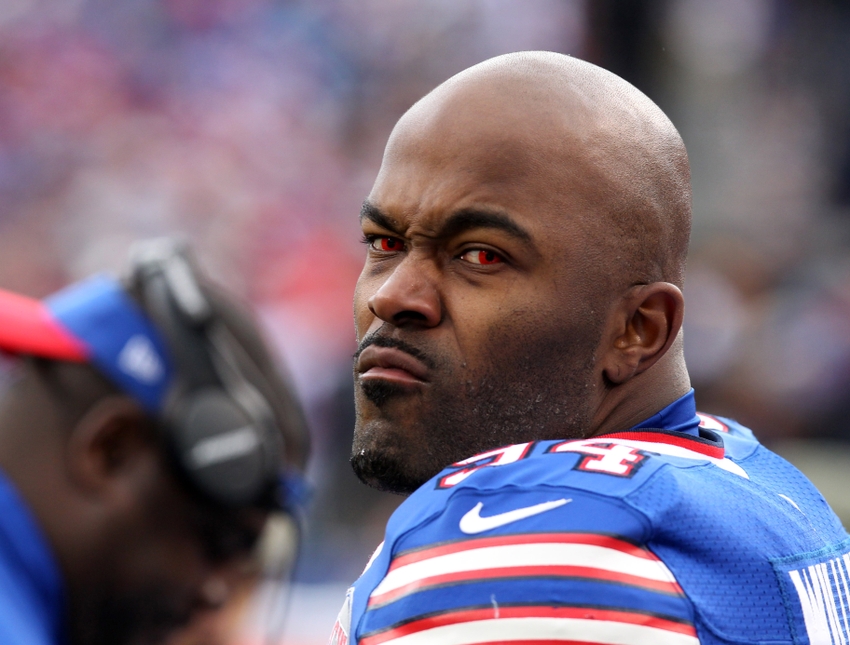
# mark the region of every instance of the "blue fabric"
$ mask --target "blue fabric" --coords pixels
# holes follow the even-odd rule
[[[96,276],[61,291],[47,299],[45,303],[56,320],[89,349],[91,362],[126,392],[132,395],[152,414],[160,411],[173,377],[173,367],[164,341],[158,331],[116,280],[105,276]]]
[[[62,632],[63,593],[59,569],[45,538],[30,512],[8,479],[0,471],[0,642],[4,645],[57,645],[65,641]]]
[[[656,428],[685,433],[694,436],[698,436],[700,420],[696,413],[697,412],[693,388],[687,394],[670,404],[654,415],[632,428],[634,430],[646,428]]]
[[[577,441],[537,441],[510,453],[511,459],[486,458],[448,468],[421,487],[402,504],[389,520],[382,550],[349,592],[350,622],[343,611],[333,641],[369,645],[395,637],[407,630],[428,630],[440,622],[490,620],[525,611],[560,611],[589,620],[613,621],[621,636],[644,619],[702,645],[850,642],[850,538],[820,494],[797,469],[759,444],[749,430],[730,420],[715,417],[701,424],[691,392],[629,431]],[[670,573],[669,582],[657,585],[617,554],[632,552]],[[565,565],[553,544],[576,554],[589,539],[605,556],[581,556]],[[463,522],[476,513],[482,518],[509,518],[481,531]],[[566,621],[560,637],[582,641],[574,622]],[[514,520],[511,513],[557,502],[561,504]],[[470,467],[476,469],[464,479],[446,478]],[[532,562],[542,547],[547,558]]]

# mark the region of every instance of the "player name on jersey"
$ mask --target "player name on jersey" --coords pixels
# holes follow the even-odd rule
[[[788,575],[798,596],[802,610],[810,645],[845,645],[850,642],[850,551],[818,563],[788,571]]]

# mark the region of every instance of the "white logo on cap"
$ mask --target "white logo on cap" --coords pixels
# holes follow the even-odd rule
[[[128,375],[146,384],[153,384],[160,380],[164,373],[164,366],[149,338],[141,334],[137,334],[129,339],[120,353],[117,360],[118,367]]]

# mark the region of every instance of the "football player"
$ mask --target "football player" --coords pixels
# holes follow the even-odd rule
[[[368,256],[353,299],[359,347],[354,363],[357,415],[351,463],[364,483],[409,496],[388,523],[384,542],[348,593],[330,642],[364,645],[523,643],[675,644],[778,643],[846,643],[850,637],[850,545],[847,534],[820,494],[799,471],[758,443],[749,430],[730,420],[697,414],[682,349],[683,283],[691,214],[689,166],[683,142],[669,119],[640,91],[611,73],[575,58],[541,51],[504,55],[462,71],[419,101],[399,120],[387,144],[381,169],[360,215]]]

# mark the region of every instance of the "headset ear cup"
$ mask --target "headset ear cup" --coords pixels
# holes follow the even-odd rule
[[[231,398],[218,388],[208,387],[194,392],[185,398],[172,417],[172,438],[177,456],[190,478],[203,493],[226,504],[241,505],[253,503],[269,484],[268,469],[269,459],[267,441],[264,431]]]

